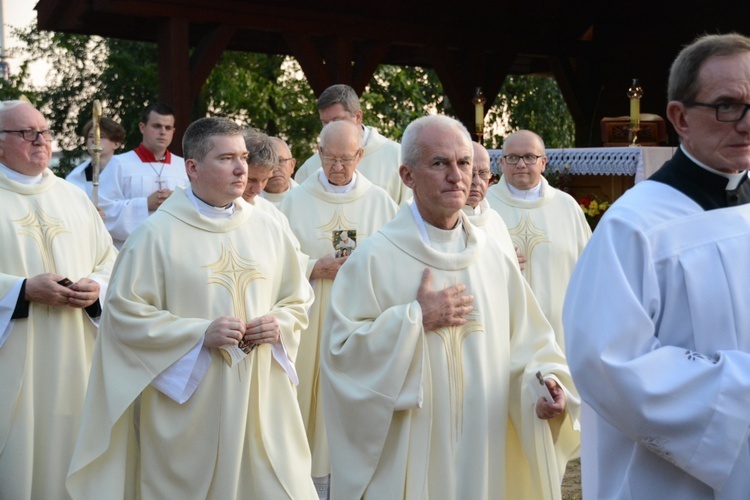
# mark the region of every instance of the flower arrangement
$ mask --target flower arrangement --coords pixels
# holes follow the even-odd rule
[[[552,168],[548,165],[542,175],[546,178],[550,186],[568,193],[570,192],[571,175],[569,165],[565,164],[562,169],[559,170]]]
[[[603,201],[595,196],[585,196],[577,200],[578,203],[585,215],[588,223],[593,229],[596,225],[604,212],[611,206],[611,202]]]

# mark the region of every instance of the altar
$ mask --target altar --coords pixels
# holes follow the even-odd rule
[[[597,197],[603,201],[613,201],[635,184],[649,177],[674,155],[677,147],[601,147],[597,148],[578,148],[546,149],[547,158],[546,175],[550,175],[564,187],[572,195],[578,199],[582,197]],[[500,159],[502,155],[502,150],[489,150],[491,170],[496,173],[501,173]]]

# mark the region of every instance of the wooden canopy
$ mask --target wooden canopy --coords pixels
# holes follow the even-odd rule
[[[599,0],[470,0],[447,2],[416,0],[380,0],[376,2],[347,2],[339,0],[39,0],[36,7],[40,29],[154,42],[158,44],[160,98],[174,107],[178,123],[188,123],[191,105],[224,50],[247,51],[295,56],[316,95],[333,83],[347,83],[361,94],[379,64],[414,65],[434,68],[459,119],[473,131],[474,109],[471,100],[478,86],[492,104],[507,74],[547,74],[556,77],[576,124],[576,146],[600,145],[599,121],[603,117],[628,114],[627,87],[637,77],[645,91],[641,111],[663,115],[666,105],[666,80],[670,64],[681,47],[702,33],[750,32],[750,2],[672,0],[611,2]]]

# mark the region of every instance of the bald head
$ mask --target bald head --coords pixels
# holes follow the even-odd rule
[[[319,153],[323,170],[329,182],[334,185],[346,185],[351,182],[354,172],[362,154],[362,140],[361,127],[347,120],[339,120],[327,124],[323,129],[320,135]]]
[[[509,185],[521,190],[528,190],[534,188],[541,182],[541,178],[546,166],[545,146],[541,137],[530,131],[522,130],[510,134],[505,140],[503,147],[503,156],[501,160],[503,177]]]
[[[488,151],[480,144],[472,141],[473,153],[472,182],[466,204],[474,208],[485,198],[487,190],[489,186],[489,180],[491,176],[490,165],[490,157]]]
[[[0,162],[12,170],[28,176],[35,176],[41,174],[47,167],[51,159],[51,144],[52,140],[46,119],[33,105],[23,101],[5,101],[0,103],[0,128],[5,130],[45,132],[46,137],[38,133],[27,132],[23,134],[19,132],[6,132],[0,133]],[[31,138],[33,134],[37,136],[32,141],[26,140],[24,136]]]

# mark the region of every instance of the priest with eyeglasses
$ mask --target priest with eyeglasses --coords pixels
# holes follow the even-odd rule
[[[288,218],[291,228],[300,243],[302,252],[310,257],[307,266],[307,276],[313,285],[315,300],[309,311],[309,326],[302,334],[297,360],[299,378],[298,397],[312,454],[312,473],[321,497],[326,499],[331,469],[322,406],[319,396],[319,366],[320,336],[331,289],[340,267],[349,257],[336,257],[336,248],[346,236],[358,245],[396,215],[397,207],[387,192],[370,181],[356,170],[363,153],[361,134],[358,126],[347,120],[339,120],[327,124],[322,130],[318,149],[322,167],[284,197],[279,208]]]
[[[562,321],[562,307],[569,279],[578,258],[591,236],[591,230],[579,205],[572,196],[551,186],[542,174],[546,168],[547,160],[544,143],[541,137],[530,131],[523,130],[511,134],[505,139],[501,161],[503,175],[498,183],[488,189],[487,198],[490,206],[500,214],[508,227],[513,242],[527,261],[523,273],[530,285],[546,317],[553,327],[558,344],[564,349],[565,345]]]

